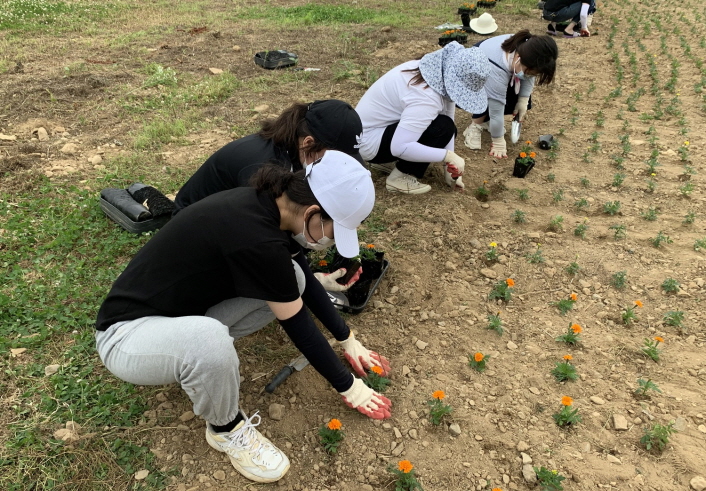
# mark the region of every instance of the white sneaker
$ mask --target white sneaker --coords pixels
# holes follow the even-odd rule
[[[252,481],[267,483],[277,481],[285,475],[290,466],[289,458],[268,439],[254,428],[260,424],[261,418],[257,412],[248,419],[241,411],[244,418],[234,429],[226,433],[217,433],[213,432],[211,425],[207,423],[206,439],[210,446],[219,451],[227,454],[234,468],[244,476]]]
[[[411,175],[403,173],[396,168],[390,174],[386,180],[386,187],[388,191],[405,193],[406,194],[422,194],[432,190],[430,185],[419,183],[415,177]]]
[[[464,141],[465,145],[470,149],[475,149],[473,150],[481,149],[481,136],[483,129],[488,129],[487,123],[480,124],[472,123],[466,129],[463,134],[465,138]]]
[[[388,174],[390,174],[395,167],[395,162],[392,162],[388,163],[370,163],[368,164],[370,168],[371,169],[379,171]]]

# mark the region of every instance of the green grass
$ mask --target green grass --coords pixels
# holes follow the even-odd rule
[[[248,7],[238,12],[238,19],[264,19],[282,25],[295,25],[299,26],[316,25],[355,24],[368,24],[398,26],[402,26],[419,15],[419,11],[414,12],[415,17],[411,17],[407,12],[396,9],[376,9],[339,5],[317,4],[311,3],[304,5],[289,7],[283,7],[267,5],[259,5]]]
[[[68,30],[77,29],[105,18],[116,5],[95,3],[83,0],[67,2],[54,0],[5,0],[0,6],[0,30],[26,31],[24,32],[41,30],[44,34],[49,30]]]

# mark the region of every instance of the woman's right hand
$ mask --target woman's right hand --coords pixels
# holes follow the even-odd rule
[[[354,377],[353,385],[346,391],[340,393],[345,403],[350,407],[358,410],[360,413],[373,419],[388,419],[391,415],[391,401],[371,388],[365,385],[361,379]]]
[[[505,139],[502,136],[497,138],[491,138],[492,142],[491,148],[489,154],[491,156],[501,158],[507,158],[507,148]]]

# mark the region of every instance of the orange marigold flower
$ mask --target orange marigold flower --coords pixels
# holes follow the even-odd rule
[[[325,260],[321,260],[318,262],[318,266],[320,267],[324,267],[328,265],[327,261]]]
[[[398,469],[404,473],[409,473],[413,468],[413,466],[410,461],[406,460],[405,460],[398,462]]]
[[[383,370],[382,367],[378,366],[372,366],[370,370],[374,373],[378,375],[382,375],[383,374]]]
[[[524,142],[528,145],[530,145],[533,143],[529,140],[528,140]]]
[[[479,362],[483,361],[484,357],[484,356],[482,353],[478,352],[476,352],[474,356],[474,360],[477,362]]]
[[[658,342],[659,343],[664,343],[664,339],[662,337],[658,336],[656,336],[655,338],[654,336],[654,340]]]
[[[374,249],[375,247],[375,245],[373,244],[368,244],[367,247],[369,249]]]
[[[571,293],[570,298],[573,301],[577,301],[578,296],[577,295],[576,293]]]
[[[636,300],[635,303],[636,306],[641,308],[643,307],[643,303],[639,300]]]
[[[524,152],[520,152],[519,156],[521,157],[519,158],[523,158],[527,157],[527,154]]]
[[[572,331],[576,334],[578,334],[582,332],[582,330],[581,326],[577,324],[573,324],[571,327]]]
[[[515,283],[513,279],[509,278],[505,280],[508,287],[514,287],[515,285]]]
[[[500,488],[494,488],[490,491],[502,491],[502,489]]]
[[[432,395],[433,398],[438,400],[442,400],[445,398],[445,394],[444,391],[440,390],[436,390],[438,391],[434,391]]]
[[[563,356],[563,359],[568,361],[573,359],[572,355],[568,354]]]
[[[530,152],[529,154],[530,158],[534,158],[536,157],[536,153],[534,152]]]
[[[335,419],[331,419],[327,425],[328,429],[333,430],[339,430],[342,428],[342,424],[340,420],[333,418]]]
[[[567,406],[571,406],[573,401],[573,400],[571,397],[567,396],[563,396],[561,400],[562,405]]]

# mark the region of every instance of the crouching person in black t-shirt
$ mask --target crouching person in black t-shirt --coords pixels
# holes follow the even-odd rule
[[[374,188],[369,172],[349,155],[328,150],[321,160],[295,173],[276,165],[263,166],[253,178],[254,187],[243,187],[216,193],[182,210],[139,251],[114,284],[98,313],[96,338],[99,355],[108,369],[119,378],[138,385],[180,384],[192,401],[195,413],[207,420],[206,439],[214,449],[227,453],[234,467],[247,478],[260,482],[275,482],[287,472],[290,464],[286,455],[256,429],[260,415],[246,416],[239,408],[239,360],[232,340],[255,332],[276,318],[308,361],[341,394],[344,402],[370,418],[381,419],[390,417],[391,401],[369,388],[346,369],[308,313],[307,307],[341,344],[346,358],[359,376],[364,376],[366,367],[380,366],[386,374],[391,368],[386,358],[366,349],[354,337],[302,257],[300,245],[313,249],[329,248],[334,242],[344,258],[358,255],[357,228],[374,207]]]

